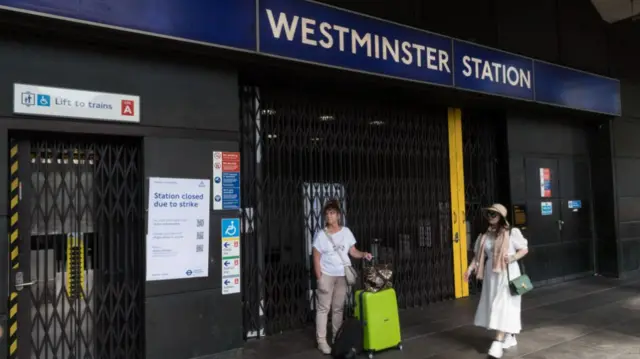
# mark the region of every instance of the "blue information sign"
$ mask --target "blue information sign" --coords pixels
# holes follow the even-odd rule
[[[198,0],[194,1],[182,0],[120,0],[98,1],[61,0],[55,1],[30,0],[0,0],[0,5],[16,9],[51,15],[103,25],[152,34],[247,50],[255,51],[256,45],[255,28],[256,24],[255,7],[255,0]]]
[[[224,238],[236,238],[240,236],[240,223],[238,218],[223,218],[221,221],[221,236],[224,240]]]
[[[543,103],[570,108],[607,114],[621,115],[620,81],[608,78],[539,61],[535,61],[534,66],[536,89],[536,102]]]
[[[111,0],[107,5],[102,1],[86,1],[0,0],[0,6],[15,10],[33,12],[103,25],[190,41],[262,53],[268,55],[332,67],[449,87],[581,110],[619,116],[621,112],[620,84],[617,80],[566,68],[470,43],[306,0],[204,0],[200,1],[160,0]],[[222,201],[221,194],[213,196]]]
[[[215,151],[213,154],[213,177],[214,179],[213,192],[214,197],[213,210],[237,210],[241,208],[240,153],[236,152],[227,152]]]
[[[259,52],[347,69],[443,85],[452,86],[452,47],[450,38],[402,26],[312,2],[296,0],[259,0]]]
[[[455,65],[455,86],[462,89],[534,101],[534,89],[533,60],[504,52],[457,40],[454,43]]]

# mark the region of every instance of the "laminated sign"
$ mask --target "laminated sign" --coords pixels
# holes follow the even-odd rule
[[[237,218],[223,218],[221,221],[221,248],[222,282],[222,295],[240,293],[241,289],[240,272],[241,265],[240,252],[240,220]]]
[[[540,183],[541,197],[546,198],[552,197],[551,184],[551,170],[548,168],[540,168]]]
[[[213,210],[236,210],[240,209],[240,201],[241,197],[240,190],[240,153],[236,152],[225,152],[215,151],[213,154],[213,178],[214,178],[213,193],[214,199]]]

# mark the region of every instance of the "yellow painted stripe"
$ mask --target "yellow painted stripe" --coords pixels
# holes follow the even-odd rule
[[[16,353],[18,344],[18,340],[16,339],[11,343],[10,348],[10,354],[12,355]]]
[[[17,331],[17,322],[15,322],[10,326],[10,330],[9,332],[10,336],[13,336]]]
[[[458,202],[458,206],[461,219],[458,224],[459,235],[460,255],[460,271],[461,275],[466,271],[468,266],[467,251],[467,241],[466,214],[465,182],[464,177],[464,144],[462,134],[462,112],[459,108],[455,110],[456,117],[456,130],[455,132],[457,148],[457,171],[457,188],[458,192],[457,196]],[[462,280],[461,283],[461,297],[469,297],[469,285]]]
[[[16,292],[12,292],[10,295],[10,299],[13,301],[14,300],[18,297],[18,294]]]
[[[455,123],[456,119],[455,109],[449,107],[448,112],[448,131],[449,153],[450,175],[451,215],[453,260],[454,282],[455,297],[459,299],[462,295],[461,284],[461,273],[459,272],[460,266],[460,253],[458,225],[459,216],[459,212],[457,194],[458,194],[457,187],[457,169],[456,158],[457,146],[456,141],[457,137],[455,135],[456,127]]]
[[[12,158],[16,156],[18,152],[18,145],[15,145],[11,148],[10,153],[10,157]]]
[[[16,229],[11,233],[10,240],[11,243],[14,243],[18,238],[19,237],[18,230]]]
[[[13,260],[17,259],[19,252],[18,253],[18,249],[17,247],[13,249],[11,253],[11,260]]]
[[[15,263],[13,267],[14,270],[19,268],[19,263]]]
[[[460,109],[449,108],[448,113],[448,126],[450,177],[451,209],[451,215],[453,242],[453,265],[455,297],[458,298],[468,296],[468,284],[464,282],[463,275],[467,268],[465,210],[463,164],[463,151],[461,113]]]
[[[19,186],[19,182],[18,178],[16,178],[12,181],[11,186],[11,191],[13,191],[17,190]]]
[[[11,308],[10,310],[9,317],[12,318],[17,314],[18,308],[18,304],[14,304]]]
[[[11,173],[12,175],[16,173],[18,170],[18,162],[14,162],[13,164],[12,162],[11,169]]]
[[[11,208],[12,210],[15,209],[15,208],[18,204],[19,199],[18,195],[15,195],[11,200]]]
[[[11,217],[11,222],[10,220],[11,226],[15,226],[17,224],[19,217],[19,216],[18,212],[15,212]],[[17,236],[17,230],[16,232],[16,238]],[[12,235],[13,237],[13,234]]]

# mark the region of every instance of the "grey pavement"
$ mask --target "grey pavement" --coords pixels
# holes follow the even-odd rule
[[[523,297],[523,331],[518,337],[519,347],[506,351],[504,358],[551,359],[640,359],[640,280],[620,281],[596,277],[538,289]],[[436,304],[426,308],[401,311],[404,351],[393,350],[375,355],[378,359],[464,359],[487,358],[486,352],[492,340],[492,333],[472,325],[475,310],[476,297]],[[241,355],[241,359],[314,359],[327,358],[314,349],[314,332],[310,329],[248,342]]]

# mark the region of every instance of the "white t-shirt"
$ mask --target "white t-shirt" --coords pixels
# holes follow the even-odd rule
[[[330,241],[323,230],[318,231],[314,237],[313,246],[321,255],[320,260],[321,272],[326,275],[333,276],[345,276],[344,263],[351,264],[349,253],[350,248],[356,244],[356,240],[352,232],[347,227],[342,227],[342,229],[336,233],[330,235],[338,249],[340,256],[336,252]]]

